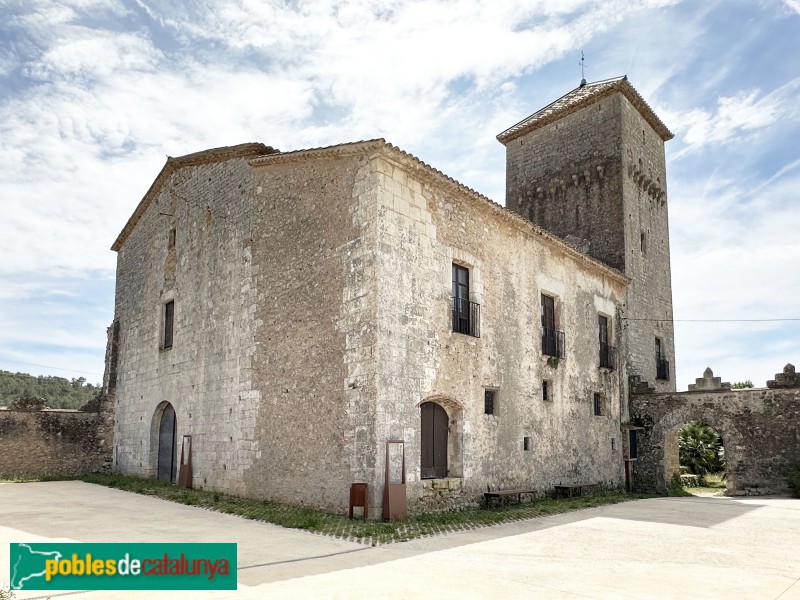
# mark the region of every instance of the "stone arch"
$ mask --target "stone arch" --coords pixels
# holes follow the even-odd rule
[[[159,403],[153,413],[150,430],[150,471],[152,475],[161,480],[172,482],[176,481],[177,467],[177,414],[171,402],[164,401]]]
[[[717,431],[722,438],[725,451],[727,477],[726,481],[727,491],[736,490],[737,475],[741,470],[739,447],[742,437],[732,420],[727,418],[716,404],[707,402],[697,403],[691,401],[683,405],[676,407],[653,419],[652,429],[647,433],[648,441],[640,446],[639,460],[649,464],[652,474],[652,482],[637,481],[636,488],[643,484],[649,488],[654,488],[660,492],[665,492],[673,473],[679,471],[678,452],[678,433],[683,426],[692,421],[698,421],[708,425]]]
[[[433,394],[422,399],[416,406],[420,411],[420,429],[422,425],[422,408],[424,404],[432,403],[440,407],[446,413],[448,422],[447,445],[447,477],[464,477],[464,460],[463,456],[464,442],[464,431],[463,420],[464,412],[463,405],[453,398],[443,394]]]

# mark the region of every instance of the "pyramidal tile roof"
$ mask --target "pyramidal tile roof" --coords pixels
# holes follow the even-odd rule
[[[636,90],[629,83],[626,76],[623,76],[591,83],[582,82],[580,86],[499,134],[497,138],[503,145],[520,136],[557,120],[616,92],[622,93],[661,137],[665,141],[672,139],[673,135]]]

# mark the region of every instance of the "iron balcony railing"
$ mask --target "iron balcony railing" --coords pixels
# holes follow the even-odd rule
[[[616,348],[606,343],[600,342],[600,352],[599,356],[601,368],[615,369]]]
[[[549,328],[543,327],[541,328],[542,342],[542,354],[547,356],[563,358],[565,354],[565,336],[564,332]]]
[[[664,357],[660,355],[656,355],[656,369],[657,373],[656,378],[660,380],[670,380],[670,375],[669,363]]]
[[[452,328],[453,332],[469,335],[475,337],[480,337],[480,305],[463,298],[452,297]]]

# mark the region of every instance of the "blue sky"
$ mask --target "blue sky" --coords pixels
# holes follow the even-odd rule
[[[112,319],[115,254],[108,249],[169,155],[176,156],[211,147],[257,141],[285,150],[382,137],[495,200],[504,203],[504,150],[495,135],[575,87],[580,79],[580,52],[585,52],[588,81],[625,74],[675,134],[667,149],[678,389],[683,389],[709,366],[726,381],[750,379],[760,387],[788,362],[800,363],[800,321],[697,323],[691,319],[800,319],[800,143],[800,0],[703,1],[635,0],[380,0],[214,1],[177,2],[146,0],[0,0],[0,369],[101,380],[106,328]]]

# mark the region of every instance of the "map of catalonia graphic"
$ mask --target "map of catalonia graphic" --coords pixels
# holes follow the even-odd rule
[[[45,564],[47,560],[59,560],[63,557],[60,552],[54,551],[46,552],[33,550],[29,545],[21,543],[17,545],[18,557],[11,567],[10,588],[13,590],[23,590],[25,582],[31,579],[45,576]]]

